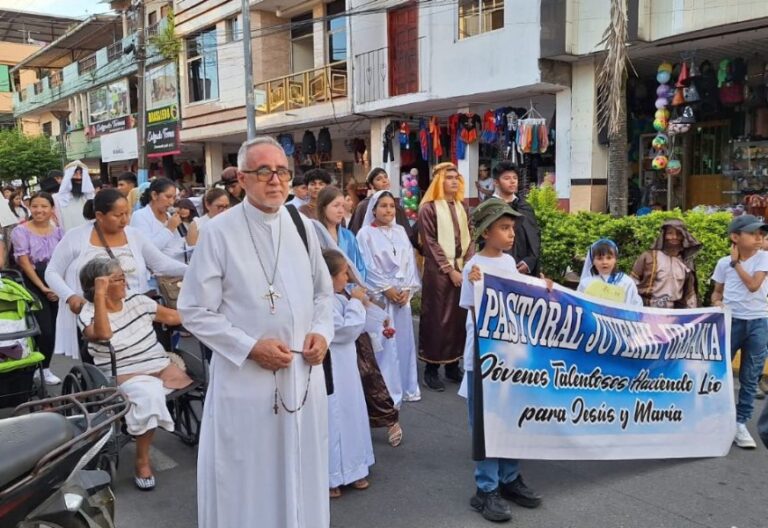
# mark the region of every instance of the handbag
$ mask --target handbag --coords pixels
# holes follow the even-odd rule
[[[182,285],[183,277],[179,276],[158,276],[156,279],[160,295],[163,297],[166,306],[175,310],[177,307],[177,303],[180,291]]]

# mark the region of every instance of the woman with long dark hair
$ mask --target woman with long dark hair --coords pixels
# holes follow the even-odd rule
[[[24,273],[25,283],[31,292],[37,296],[41,303],[41,309],[33,313],[42,331],[36,339],[38,348],[45,357],[43,374],[45,383],[53,386],[62,381],[49,370],[55,342],[55,324],[58,311],[58,296],[44,281],[45,271],[56,247],[63,237],[63,230],[51,222],[55,205],[52,195],[42,191],[32,196],[30,201],[31,217],[29,221],[19,225],[12,231],[11,236],[14,256],[18,265]]]

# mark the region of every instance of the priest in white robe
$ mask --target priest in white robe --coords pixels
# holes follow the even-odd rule
[[[203,230],[185,279],[178,303],[184,326],[213,351],[210,380],[205,404],[198,458],[198,520],[200,528],[248,527],[273,528],[325,528],[329,527],[327,396],[322,361],[333,336],[334,301],[331,280],[311,221],[303,219],[309,246],[307,250],[284,204],[291,176],[283,149],[271,138],[257,138],[243,144],[238,155],[238,177],[248,199],[210,221]]]

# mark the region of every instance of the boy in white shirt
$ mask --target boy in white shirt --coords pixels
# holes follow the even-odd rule
[[[472,222],[475,227],[476,242],[483,247],[464,266],[459,306],[469,310],[466,325],[467,332],[464,355],[465,378],[460,393],[467,389],[467,395],[470,427],[472,427],[474,415],[473,380],[473,365],[475,353],[474,324],[471,313],[474,306],[474,283],[482,277],[480,266],[489,266],[516,271],[515,259],[504,252],[511,250],[515,239],[515,220],[521,215],[500,199],[493,197],[481,203],[472,214]],[[524,483],[520,474],[518,460],[497,458],[487,458],[475,463],[475,478],[477,490],[470,502],[471,507],[482,514],[485,519],[495,522],[506,522],[512,518],[506,499],[527,508],[536,508],[541,504],[542,498]]]
[[[731,254],[719,260],[713,273],[714,289],[711,298],[713,306],[726,306],[732,310],[731,339],[731,358],[741,349],[741,361],[739,373],[740,385],[736,407],[737,417],[737,428],[734,441],[739,448],[752,449],[757,446],[746,426],[754,411],[754,401],[768,346],[768,284],[765,280],[768,273],[768,252],[761,250],[764,234],[768,226],[753,215],[743,215],[734,219],[729,226],[729,237],[732,243]]]

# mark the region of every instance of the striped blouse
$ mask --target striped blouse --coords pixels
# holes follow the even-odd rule
[[[144,295],[134,294],[125,299],[121,311],[108,314],[113,335],[110,342],[115,350],[118,375],[131,374],[148,374],[157,372],[168,366],[170,360],[163,346],[159,343],[153,326],[153,322],[157,312],[157,303]],[[110,372],[110,356],[108,346],[96,343],[89,343],[88,349],[93,358],[95,365],[106,372]],[[94,304],[86,303],[78,318],[78,324],[81,330],[93,323],[94,315]]]

